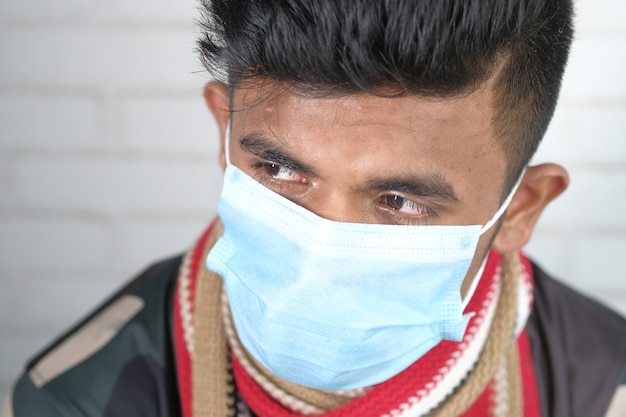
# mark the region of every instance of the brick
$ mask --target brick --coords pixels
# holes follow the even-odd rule
[[[626,233],[622,235],[593,234],[569,235],[565,233],[554,233],[547,229],[539,227],[525,250],[530,257],[552,275],[578,288],[595,291],[621,288],[626,291],[624,284],[616,271],[620,270],[623,253],[626,253]]]
[[[2,301],[0,308],[2,315],[0,319],[0,327],[50,328],[56,333],[76,323],[80,318],[85,316],[112,294],[118,286],[114,279],[112,282],[102,281],[96,282],[90,277],[86,275],[81,279],[66,279],[51,273],[52,278],[11,280],[3,282],[3,293],[0,297]]]
[[[92,146],[98,141],[98,107],[96,101],[91,97],[51,96],[29,94],[5,93],[0,95],[0,126],[2,126],[2,140],[0,144],[1,148],[17,149],[66,148]]]
[[[564,76],[562,97],[567,100],[596,99],[623,100],[626,95],[626,85],[623,81],[623,75],[626,71],[626,54],[617,52],[626,50],[626,37],[620,38],[610,37],[612,38],[592,38],[576,39],[573,44],[569,63]]]
[[[198,6],[198,2],[193,0],[112,0],[105,2],[99,2],[89,16],[94,18],[98,18],[152,20],[165,20],[169,21],[176,20],[187,22],[191,24],[199,17]]]
[[[539,225],[535,230],[529,242],[524,249],[524,252],[543,269],[550,274],[556,277],[569,279],[573,272],[568,261],[568,255],[572,252],[569,248],[570,239],[566,239],[561,236],[555,236],[547,230]]]
[[[626,16],[626,4],[620,0],[577,0],[575,6],[576,13],[575,22],[575,26],[578,33],[583,33],[586,35],[594,34],[617,33],[623,33],[623,17]]]
[[[135,88],[167,88],[200,90],[206,80],[194,73],[201,69],[193,51],[195,34],[188,32],[145,31],[133,32],[119,29],[108,32],[104,30],[90,31],[69,28],[48,31],[22,30],[5,31],[0,38],[0,80],[4,83],[65,86],[94,86],[101,89],[130,87]]]
[[[203,100],[199,89],[197,94],[189,98],[158,97],[130,98],[124,101],[122,105],[124,130],[128,136],[128,146],[132,148],[156,150],[205,152],[215,160],[219,146],[218,129]]]
[[[562,230],[569,230],[578,234],[598,229],[607,230],[626,230],[626,200],[623,196],[623,190],[626,190],[626,170],[607,170],[577,169],[571,168],[570,173],[571,182],[569,189],[549,205],[542,215],[540,222],[545,225],[556,226]]]
[[[9,196],[13,189],[12,183],[13,163],[9,158],[3,158],[0,152],[0,206],[2,201],[7,201],[11,198]]]
[[[626,142],[622,139],[626,137],[626,126],[623,122],[626,118],[626,107],[610,106],[606,107],[580,106],[568,106],[562,105],[557,110],[547,133],[534,159],[535,162],[545,162],[550,161],[560,163],[574,162],[579,163],[599,163],[603,164],[612,163],[617,164],[626,162]]]
[[[548,231],[540,228],[525,249],[526,253],[547,272],[562,282],[616,310],[622,314],[626,315],[626,289],[620,274],[615,271],[621,270],[622,257],[626,250],[626,235],[622,236],[556,236]]]
[[[4,19],[49,19],[106,20],[133,19],[138,20],[179,20],[191,22],[197,15],[196,2],[192,0],[181,0],[177,1],[171,0],[113,0],[102,2],[91,0],[63,0],[52,3],[39,0],[24,0],[17,2],[0,2],[0,15]]]
[[[73,210],[87,210],[108,214],[132,211],[139,211],[149,213],[179,211],[201,213],[214,207],[221,188],[221,174],[216,162],[206,160],[206,164],[198,163],[146,161],[141,159],[103,159],[95,158],[47,160],[30,159],[17,162],[15,183],[18,191],[17,204],[27,207]]]
[[[122,231],[115,246],[117,250],[115,257],[120,266],[126,266],[134,268],[144,267],[158,260],[181,254],[188,250],[207,226],[211,219],[212,215],[208,212],[206,218],[194,221],[150,220],[127,222],[120,227]]]
[[[3,20],[33,18],[57,18],[80,15],[89,10],[96,2],[95,0],[62,0],[51,2],[36,0],[24,0],[17,2],[5,1],[0,3],[0,16]]]
[[[0,264],[5,268],[13,268],[36,267],[44,268],[67,267],[88,267],[94,264],[102,264],[107,252],[107,243],[104,225],[88,221],[58,219],[21,216],[3,216],[0,220]]]
[[[586,236],[583,238],[574,240],[569,260],[577,274],[577,284],[590,288],[604,289],[604,290],[621,288],[626,293],[626,288],[619,272],[623,267],[623,256],[626,251],[626,232],[621,236]]]

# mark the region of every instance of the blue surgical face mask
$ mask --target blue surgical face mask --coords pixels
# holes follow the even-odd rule
[[[336,391],[370,386],[388,379],[406,368],[443,340],[461,341],[467,320],[463,315],[460,289],[474,255],[480,235],[492,226],[506,209],[516,188],[486,226],[415,226],[368,224],[337,222],[322,218],[265,187],[228,162],[218,210],[225,231],[208,255],[206,266],[223,277],[235,327],[241,343],[254,358],[277,376],[301,385],[328,391]]]

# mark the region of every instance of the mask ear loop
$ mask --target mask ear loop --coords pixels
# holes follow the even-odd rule
[[[486,267],[488,256],[485,256],[478,271],[471,281],[470,287],[465,295],[462,300],[462,310],[464,311],[472,298],[477,288]]]
[[[231,124],[230,117],[225,131],[225,154],[226,164],[227,166],[232,165],[230,158],[230,142],[231,128]]]
[[[521,183],[526,171],[526,168],[524,168],[519,177],[517,181],[511,190],[509,194],[505,200],[494,215],[480,230],[479,235],[483,234],[493,226],[500,218],[505,212],[508,208],[511,202]]]
[[[506,211],[511,202],[513,197],[517,191],[526,172],[526,168],[524,168],[515,184],[507,197],[493,217],[482,227],[479,233],[481,235],[492,227]],[[487,257],[484,258],[478,272],[472,281],[469,289],[462,301],[462,307],[464,311],[473,296],[480,280],[482,276],[487,263]]]

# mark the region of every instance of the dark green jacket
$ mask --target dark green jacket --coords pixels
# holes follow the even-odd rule
[[[5,406],[10,416],[17,417],[175,417],[181,416],[173,349],[172,318],[173,294],[181,258],[177,257],[154,265],[141,274],[77,326],[62,336],[31,361],[14,387],[11,399]],[[553,280],[533,265],[535,282],[534,307],[527,326],[537,378],[537,385],[544,417],[603,417],[624,376],[626,367],[626,322],[616,314]]]

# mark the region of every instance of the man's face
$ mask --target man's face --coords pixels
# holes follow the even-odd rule
[[[230,152],[231,162],[267,187],[322,217],[340,222],[422,225],[484,225],[499,208],[506,171],[506,157],[497,142],[492,122],[495,113],[491,86],[486,86],[466,96],[446,99],[415,96],[387,98],[364,94],[330,98],[312,98],[283,91],[267,95],[268,90],[239,88],[234,90]],[[489,230],[482,237],[467,277],[475,276],[495,230]],[[466,278],[462,293],[470,284]]]

